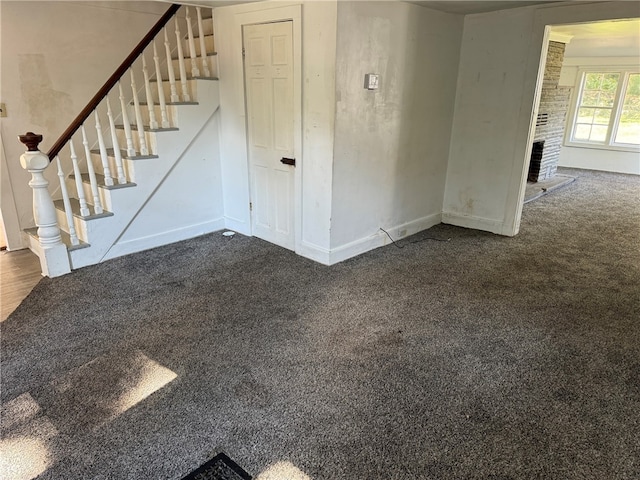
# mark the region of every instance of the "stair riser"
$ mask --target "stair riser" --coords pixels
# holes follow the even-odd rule
[[[213,22],[213,18],[203,18],[202,21],[203,30],[200,34],[208,35],[212,35],[214,32]],[[196,25],[194,28],[194,35],[198,35],[197,28],[197,23],[196,21]],[[193,16],[195,20],[197,18],[195,14],[195,13],[191,16]]]
[[[109,211],[113,211],[113,204],[111,195],[112,191],[107,189],[98,187],[98,195],[102,206],[104,210]],[[92,204],[96,204],[95,203],[90,183],[86,182],[82,182],[82,190],[87,201]],[[69,190],[71,196],[77,196],[70,192],[76,192],[75,182],[72,178],[68,182],[68,188],[73,188]],[[116,178],[114,178],[114,182],[117,186],[118,183]],[[91,212],[94,213],[94,212],[91,208]]]
[[[197,89],[198,85],[198,80],[186,80],[187,92],[190,98],[189,101],[194,102],[198,102],[198,93]],[[165,95],[165,101],[170,104],[171,100],[171,86],[169,81],[165,80],[163,84]],[[182,94],[182,86],[180,81],[176,79],[176,88],[179,102],[185,101]],[[153,95],[153,99],[154,103],[158,103],[157,92],[155,89],[155,82],[152,82],[153,87],[152,89]],[[146,99],[141,99],[140,102],[146,102]],[[215,79],[210,81],[216,81]]]
[[[211,77],[217,77],[217,56],[206,56],[205,59],[209,67],[209,72]],[[204,76],[204,70],[202,60],[203,59],[198,56],[196,64],[200,71],[198,76]],[[177,78],[179,75],[179,60],[177,59],[172,60],[174,71]],[[186,71],[188,75],[192,75],[191,64],[191,59],[185,59],[185,65]]]
[[[102,164],[102,158],[99,153],[91,153],[91,158],[93,161],[93,168],[97,174],[104,175],[104,167]],[[114,183],[117,184],[118,182],[118,171],[116,165],[116,159],[107,155],[107,160],[109,168],[110,173]],[[122,167],[124,171],[124,175],[127,180],[129,180],[130,168],[126,158],[122,158]],[[86,167],[82,172],[87,172]],[[120,146],[120,150],[122,150],[123,146]],[[75,186],[74,189],[75,192]]]
[[[39,257],[41,258],[42,248],[39,242],[38,238],[35,237],[31,235],[26,234],[25,233],[23,238],[26,238],[28,242],[28,248]]]
[[[168,120],[169,122],[169,127],[178,127],[178,118],[175,106],[167,105],[166,107]],[[147,105],[141,105],[140,107],[144,125],[150,125],[150,113]],[[161,109],[159,105],[154,105],[153,109],[155,116],[155,118],[159,126],[162,127],[162,120]],[[129,108],[129,112],[130,118],[135,118],[134,106],[130,104]]]
[[[215,36],[207,34],[204,38],[205,42],[205,51],[208,53],[215,53]],[[183,55],[186,57],[190,56],[189,40],[186,37],[182,42]],[[195,36],[194,41],[195,51],[197,56],[201,56],[200,43],[200,39]]]
[[[197,81],[191,80],[187,80],[187,92],[190,97],[190,101],[197,101]],[[173,101],[171,97],[171,86],[169,80],[162,81],[165,95],[165,100],[168,104]],[[178,97],[178,101],[185,101],[182,94],[182,88],[180,80],[176,80],[176,90]],[[153,100],[155,104],[159,101],[157,91],[155,87],[156,83],[152,81],[152,88]],[[146,102],[146,97],[144,101]]]
[[[149,154],[157,155],[156,138],[156,133],[152,132],[145,131],[144,136]],[[125,130],[120,127],[117,131],[118,143],[122,151],[127,149],[127,144]],[[138,154],[140,153],[140,142],[139,135],[137,130],[132,130],[132,136],[133,144],[135,149]]]
[[[87,221],[73,216],[74,227],[75,227],[77,237],[82,241],[89,244],[88,240]],[[56,209],[57,220],[59,225],[61,229],[68,233],[69,233],[69,229],[66,214],[63,210]]]

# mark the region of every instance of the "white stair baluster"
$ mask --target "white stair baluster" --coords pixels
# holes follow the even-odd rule
[[[130,68],[131,84],[133,93],[134,107],[137,128],[139,141],[140,145],[140,151],[141,155],[149,155],[149,152],[146,143],[144,127],[140,106],[136,84],[134,75],[132,70]]]
[[[162,128],[169,128],[170,126],[168,118],[165,98],[164,89],[162,81],[161,72],[158,53],[157,52],[155,41],[153,41],[153,55],[156,75],[158,94],[159,101],[161,113],[161,124]]]
[[[136,155],[136,151],[134,147],[133,140],[131,125],[129,119],[126,102],[123,91],[120,81],[118,81],[119,96],[121,107],[122,118],[125,134],[127,146],[127,154],[129,157],[133,157]]]
[[[205,78],[206,77],[210,77],[211,75],[209,68],[206,49],[204,32],[202,16],[201,11],[201,7],[195,7],[197,13],[198,31],[200,47],[200,54]]]
[[[57,174],[59,178],[63,202],[68,225],[69,234],[72,245],[79,245],[79,240],[76,233],[70,202],[69,196],[65,180],[65,176],[61,166],[60,160],[58,156],[56,156],[57,168]]]
[[[88,142],[84,125],[81,125],[81,129],[83,142],[88,172],[90,183],[94,204],[94,213],[99,214],[103,213],[103,209],[101,201],[99,194],[96,176],[92,158]]]
[[[167,60],[168,71],[170,86],[170,90],[171,94],[170,99],[171,102],[179,102],[179,98],[177,92],[175,76],[171,53],[170,44],[168,38],[167,32],[167,28],[165,26],[164,31],[164,42]],[[159,84],[159,89],[164,87]],[[158,78],[158,82],[161,82],[161,78]]]
[[[197,65],[197,57],[194,38],[193,31],[189,9],[189,7],[185,7],[186,9],[186,17],[188,37],[188,42],[190,55],[191,71],[192,77],[196,77],[200,76],[200,72]]]
[[[158,129],[158,123],[155,114],[155,108],[149,80],[149,75],[145,56],[143,52],[142,54],[143,74],[144,78],[145,88],[145,94],[146,98],[149,117],[149,125],[151,129]]]
[[[175,31],[177,40],[178,62],[179,63],[180,79],[181,84],[183,101],[188,102],[190,101],[190,97],[188,92],[188,88],[186,71],[184,57],[182,47],[182,40],[179,28],[178,19],[176,16],[175,21]]]
[[[111,109],[110,104],[108,97],[106,97],[107,111],[110,127],[112,143],[112,147],[113,147],[116,166],[117,179],[119,184],[123,184],[127,183],[126,176],[124,170],[122,157],[117,135],[113,114]]]
[[[108,156],[104,140],[102,129],[97,110],[95,112],[95,122],[98,140],[102,166],[103,166],[104,181],[106,186],[113,186],[114,182],[111,175]]]
[[[89,216],[90,212],[87,204],[82,184],[82,180],[77,157],[72,138],[69,142],[70,147],[71,157],[72,162],[77,193],[80,206],[80,216]]]

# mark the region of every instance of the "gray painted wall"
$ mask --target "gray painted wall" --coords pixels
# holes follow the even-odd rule
[[[338,2],[336,84],[336,116],[331,230],[331,249],[343,247],[378,234],[381,226],[397,235],[408,234],[440,222],[454,103],[463,17],[404,3],[392,2]],[[364,90],[364,76],[367,72],[380,74],[380,88],[374,91]]]

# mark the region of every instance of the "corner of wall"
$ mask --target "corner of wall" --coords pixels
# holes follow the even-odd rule
[[[7,162],[2,132],[0,132],[0,191],[1,195],[0,208],[0,220],[2,223],[2,228],[6,242],[7,250],[16,250],[25,248],[25,244],[20,225],[13,190],[10,171],[8,167]]]

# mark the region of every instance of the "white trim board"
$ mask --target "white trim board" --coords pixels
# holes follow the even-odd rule
[[[375,249],[392,243],[387,234],[380,230],[378,231],[367,237],[362,238],[344,245],[331,249],[329,253],[329,265],[333,265],[348,259]],[[400,241],[406,237],[430,228],[438,224],[442,223],[442,217],[440,213],[430,215],[399,225],[385,229],[395,241]],[[401,238],[399,232],[405,230],[404,234]]]
[[[224,228],[235,231],[235,232],[240,233],[247,236],[251,236],[251,227],[246,221],[227,216],[224,216]]]
[[[597,57],[565,57],[563,60],[563,67],[568,66],[574,66],[578,67],[582,66],[599,67],[605,68],[609,66],[636,66],[640,65],[640,58],[633,56],[611,57]]]
[[[504,222],[497,220],[474,216],[461,214],[444,212],[442,215],[442,223],[471,229],[486,231],[500,235],[511,236],[515,235],[512,228],[507,228]]]
[[[102,260],[103,261],[138,252],[193,238],[202,235],[214,232],[225,228],[225,222],[223,218],[217,219],[157,234],[117,243],[109,250]]]

